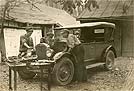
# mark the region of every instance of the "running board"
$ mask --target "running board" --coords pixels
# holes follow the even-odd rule
[[[91,64],[86,66],[86,69],[88,69],[98,66],[106,64],[104,63],[98,63],[94,64]]]

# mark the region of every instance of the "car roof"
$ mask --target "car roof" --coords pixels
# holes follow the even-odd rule
[[[104,27],[108,27],[115,28],[115,24],[114,23],[104,22],[93,22],[91,23],[85,23],[74,25],[70,25],[62,27],[59,27],[55,28],[56,30],[63,29],[74,29],[86,27],[95,27],[99,26]]]

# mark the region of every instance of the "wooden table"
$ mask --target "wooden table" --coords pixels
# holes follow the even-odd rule
[[[27,67],[27,64],[25,63],[10,63],[9,62],[5,63],[9,66],[9,91],[17,91],[17,71],[19,67]],[[30,66],[39,66],[41,75],[40,80],[40,87],[41,91],[43,91],[43,80],[44,82],[43,77],[43,68],[47,66],[48,70],[47,85],[48,91],[52,90],[51,89],[51,74],[52,70],[53,62],[45,62],[41,63],[37,62],[30,62]],[[12,79],[12,73],[14,75],[13,82]],[[13,83],[14,80],[14,85]],[[12,86],[13,84],[13,88]]]

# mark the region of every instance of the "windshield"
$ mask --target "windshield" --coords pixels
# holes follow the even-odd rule
[[[71,34],[77,35],[75,34],[81,34],[81,29],[68,29],[70,33]],[[57,30],[53,31],[55,32],[55,37],[61,37],[62,36],[62,32],[65,30],[59,29],[61,30]]]

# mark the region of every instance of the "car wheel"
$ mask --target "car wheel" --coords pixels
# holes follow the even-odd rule
[[[115,56],[114,52],[111,50],[109,50],[106,54],[105,61],[105,65],[104,65],[107,71],[108,70],[112,70],[114,66],[114,62]]]
[[[74,75],[74,65],[72,61],[68,58],[66,57],[64,57],[60,59],[55,65],[53,71],[53,76],[55,77],[52,78],[54,83],[58,85],[65,85],[69,84],[72,80]]]
[[[32,79],[36,74],[36,73],[29,71],[26,67],[22,67],[18,69],[18,73],[21,78],[24,79]]]

